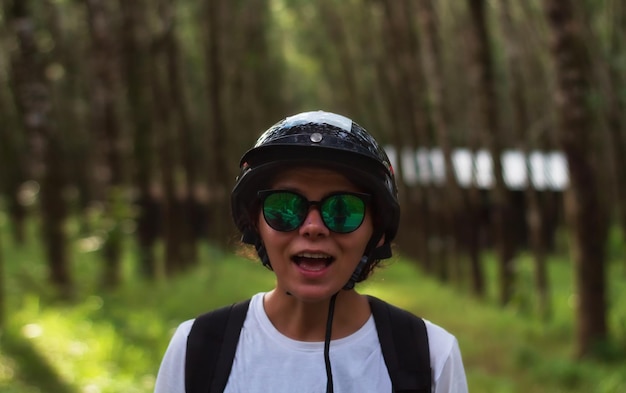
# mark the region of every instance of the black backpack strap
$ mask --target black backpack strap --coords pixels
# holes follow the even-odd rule
[[[430,354],[426,326],[423,320],[407,311],[391,305],[373,296],[368,296],[370,305],[377,329],[383,355],[392,383],[393,391],[399,393],[431,393],[432,375],[430,364]]]
[[[209,312],[198,317],[193,324],[187,340],[185,368],[185,393],[204,393],[223,392],[230,374],[241,330],[246,317],[250,300],[244,301]]]

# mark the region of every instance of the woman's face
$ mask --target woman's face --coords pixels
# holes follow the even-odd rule
[[[325,300],[343,288],[350,278],[363,254],[366,246],[373,232],[372,219],[367,205],[364,221],[355,231],[343,234],[330,231],[324,224],[317,207],[311,207],[302,225],[294,230],[287,232],[280,232],[269,226],[260,211],[258,218],[259,233],[267,251],[270,262],[277,278],[277,290],[289,293],[300,300],[310,302]],[[272,184],[271,189],[292,190],[312,201],[319,201],[329,194],[340,192],[362,192],[343,175],[332,170],[309,167],[301,167],[283,171]]]

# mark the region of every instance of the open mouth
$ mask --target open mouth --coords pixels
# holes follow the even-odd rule
[[[300,267],[301,269],[309,271],[320,271],[327,267],[334,261],[333,257],[327,254],[319,253],[301,253],[292,257],[292,261]]]

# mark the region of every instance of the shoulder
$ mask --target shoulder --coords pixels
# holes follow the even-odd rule
[[[171,338],[168,348],[168,352],[173,352],[178,354],[184,356],[187,340],[193,325],[196,319],[189,319],[179,324]]]
[[[428,320],[424,319],[427,331],[431,356],[431,361],[434,361],[433,367],[438,361],[445,360],[451,353],[455,346],[458,346],[455,336],[442,327]]]
[[[217,335],[219,336],[224,333],[224,329],[240,327],[247,318],[248,311],[250,307],[258,307],[258,303],[262,305],[262,301],[264,293],[257,293],[251,298],[227,305],[219,307],[198,316],[192,322],[187,333],[194,337],[199,334],[213,336]]]
[[[424,320],[427,328],[429,343],[431,366],[434,380],[437,387],[437,392],[467,392],[468,390],[464,367],[458,342],[455,336],[440,326],[435,324],[428,320]]]
[[[221,314],[229,310],[234,305],[230,305],[222,306],[200,315],[195,318],[187,320],[179,324],[174,333],[171,341],[178,344],[182,343],[186,343],[187,340],[194,327],[203,324],[209,324],[215,321],[215,316]],[[263,292],[255,295],[250,299],[235,303],[237,304],[242,304],[250,301],[254,303],[262,302]]]
[[[434,385],[437,387],[436,392],[467,392],[464,368],[458,343],[455,336],[442,327],[426,319],[421,318],[406,310],[374,298],[372,305],[374,310],[376,302],[380,310],[381,306],[388,310],[389,320],[394,325],[403,321],[413,321],[409,324],[416,326],[416,321],[423,321],[423,325],[426,329],[426,338],[428,342],[429,357],[432,373]],[[384,315],[379,310],[378,314]]]
[[[182,335],[187,336],[192,326],[195,321],[195,319],[189,319],[179,324],[174,334],[175,335]]]
[[[368,296],[370,300],[373,310],[384,308],[388,310],[389,317],[393,318],[392,323],[396,323],[398,318],[413,321],[413,322],[422,320],[426,328],[427,335],[431,357],[434,355],[438,356],[440,355],[445,356],[445,354],[450,352],[456,343],[456,338],[444,328],[424,318],[418,316],[409,311],[374,297]],[[375,314],[385,315],[379,311]]]
[[[224,336],[224,332],[232,305],[221,307],[180,323],[173,334],[161,363],[157,377],[155,393],[184,393],[185,369],[188,359],[193,359],[203,361],[205,355],[211,356],[211,352],[204,351],[216,342],[221,343]],[[245,318],[247,313],[242,313],[240,317]],[[191,348],[187,345],[192,342]],[[188,351],[189,347],[193,350]]]
[[[155,384],[155,393],[180,393],[184,392],[184,370],[186,351],[187,338],[193,324],[194,320],[192,319],[179,324],[170,341],[161,363]]]

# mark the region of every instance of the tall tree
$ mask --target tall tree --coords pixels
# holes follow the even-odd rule
[[[196,243],[197,235],[193,231],[195,220],[206,220],[206,217],[195,217],[199,204],[196,198],[195,186],[198,180],[198,162],[196,155],[194,132],[188,100],[181,67],[181,50],[177,32],[179,25],[176,15],[175,2],[171,0],[160,5],[163,23],[168,27],[165,34],[165,41],[167,86],[171,100],[174,117],[172,132],[178,131],[180,148],[179,153],[181,163],[180,167],[184,175],[180,193],[175,189],[174,196],[176,208],[174,213],[176,222],[172,224],[179,235],[176,239],[180,242],[179,259],[184,268],[197,263],[197,247]]]
[[[153,138],[152,98],[150,87],[149,75],[146,71],[150,65],[149,52],[149,45],[150,35],[148,31],[145,13],[146,9],[144,2],[140,0],[130,1],[120,0],[120,7],[122,11],[121,41],[122,49],[122,73],[126,90],[133,141],[133,164],[132,178],[136,193],[135,202],[138,208],[137,225],[137,239],[141,272],[146,277],[155,277],[157,273],[157,266],[154,248],[161,226],[160,217],[160,209],[152,187],[154,167]]]
[[[227,156],[228,148],[227,130],[225,117],[226,109],[224,102],[224,98],[226,87],[224,83],[224,77],[225,71],[224,60],[225,41],[227,36],[224,32],[224,22],[223,13],[229,12],[233,3],[221,0],[210,0],[206,2],[204,23],[206,27],[205,36],[205,48],[207,87],[208,98],[209,134],[210,142],[209,149],[210,153],[209,172],[211,204],[210,217],[215,239],[223,244],[227,241],[228,235],[226,224],[230,219],[227,214],[229,210],[226,196],[231,177],[229,170],[224,168],[224,163],[230,162]]]
[[[356,80],[357,76],[356,69],[354,62],[356,57],[349,40],[346,23],[342,23],[341,9],[333,0],[325,0],[318,2],[320,11],[320,18],[323,22],[328,34],[328,39],[336,49],[335,52],[338,60],[340,71],[340,78],[339,79],[342,83],[342,93],[338,99],[340,107],[345,108],[346,113],[358,113],[358,108],[360,101],[359,86]],[[332,64],[325,64],[325,67],[330,68]]]
[[[626,167],[626,133],[624,125],[626,124],[626,96],[623,92],[626,87],[626,79],[623,72],[626,55],[626,45],[623,40],[626,35],[626,4],[622,1],[613,1],[606,4],[614,11],[609,13],[607,27],[609,29],[608,48],[606,55],[602,56],[607,68],[606,98],[608,102],[606,106],[607,123],[613,163],[612,170],[614,182],[616,207],[618,218],[617,222],[621,225],[622,231],[626,233],[626,171],[622,170]]]
[[[520,35],[527,39],[517,41],[518,47],[524,47],[524,70],[527,74],[526,81],[534,81],[524,86],[528,98],[527,103],[528,117],[532,120],[524,137],[531,151],[547,153],[558,149],[553,123],[553,106],[550,99],[552,92],[552,73],[549,61],[551,56],[537,56],[537,53],[542,53],[548,49],[547,27],[541,3],[533,4],[526,2],[516,2],[515,6],[520,10],[520,19],[526,22],[519,25]],[[562,225],[562,207],[563,191],[535,184],[535,180],[544,176],[545,169],[532,165],[528,156],[528,174],[529,182],[538,192],[540,216],[542,223],[541,233],[537,234],[541,239],[542,247],[548,252],[554,249],[554,236],[556,229]]]
[[[45,73],[47,60],[39,49],[36,37],[36,28],[31,9],[32,3],[27,0],[15,0],[9,4],[7,18],[17,39],[18,48],[12,59],[13,92],[17,107],[20,113],[22,125],[31,143],[34,162],[40,166],[33,168],[34,178],[41,180],[41,200],[40,204],[43,235],[51,282],[58,290],[61,297],[69,297],[73,295],[73,283],[71,273],[69,256],[67,252],[67,235],[65,231],[65,221],[67,217],[67,207],[62,193],[66,183],[63,163],[62,142],[52,120],[50,89]]]
[[[441,47],[441,40],[436,10],[432,0],[424,0],[416,3],[419,22],[422,59],[426,85],[428,89],[429,114],[436,137],[436,144],[441,150],[444,160],[444,191],[439,197],[442,205],[441,214],[444,250],[447,252],[439,263],[451,267],[453,276],[460,280],[461,274],[457,244],[453,235],[456,224],[455,219],[455,213],[467,210],[462,207],[466,204],[465,194],[461,189],[455,176],[452,158],[452,147],[450,135],[445,84],[443,72],[443,59]]]
[[[467,209],[462,216],[458,237],[467,250],[470,264],[470,271],[472,290],[476,296],[483,297],[486,293],[486,286],[481,256],[483,245],[481,241],[482,236],[481,215],[483,197],[478,186],[476,156],[478,151],[481,147],[481,140],[479,132],[481,126],[475,110],[465,110],[465,119],[467,119],[465,140],[461,141],[468,147],[472,155],[471,160],[471,176],[467,191]],[[476,64],[481,61],[479,35],[476,31],[475,23],[471,19],[467,20],[467,15],[463,14],[458,27],[455,31],[456,35],[464,37],[466,46],[466,55],[470,58],[468,67],[470,82],[469,91],[480,87],[479,79],[481,66]],[[475,93],[467,91],[463,97],[468,100]],[[454,108],[462,108],[460,101],[455,103]],[[463,83],[463,80],[457,80],[456,83]]]
[[[502,30],[503,44],[509,80],[508,89],[512,111],[512,119],[511,126],[515,135],[515,145],[522,153],[526,163],[527,182],[525,191],[526,209],[526,217],[531,251],[534,259],[536,288],[538,292],[539,304],[539,312],[543,319],[548,319],[551,313],[548,274],[545,248],[542,235],[544,226],[543,219],[541,212],[539,195],[530,178],[532,171],[529,158],[531,148],[536,147],[529,138],[529,132],[531,125],[527,101],[526,81],[524,77],[522,65],[524,59],[522,55],[521,38],[517,25],[518,21],[513,18],[510,0],[501,0],[500,5],[500,25]]]
[[[494,61],[489,39],[489,33],[486,10],[486,2],[482,0],[468,0],[473,29],[472,43],[471,68],[470,76],[476,96],[476,107],[479,118],[478,125],[481,129],[481,140],[485,147],[490,152],[493,171],[493,184],[489,195],[492,214],[492,231],[500,269],[500,303],[505,304],[511,300],[514,281],[514,269],[513,262],[514,250],[511,234],[511,227],[507,222],[509,218],[511,208],[508,191],[504,182],[502,164],[502,137],[499,126],[497,97],[494,65]]]
[[[90,65],[92,70],[91,85],[91,128],[94,133],[94,173],[98,174],[99,189],[104,200],[106,221],[110,227],[106,229],[106,238],[104,242],[104,268],[103,283],[105,287],[114,288],[121,282],[122,231],[121,224],[123,220],[123,206],[128,202],[123,199],[124,191],[124,165],[121,150],[121,125],[116,104],[119,98],[119,72],[117,40],[113,35],[115,28],[112,24],[112,12],[109,7],[111,3],[100,0],[85,0],[92,44]]]
[[[601,190],[598,183],[596,162],[593,158],[595,142],[593,138],[592,112],[588,98],[591,87],[590,60],[582,32],[581,21],[574,17],[573,3],[571,0],[544,0],[543,5],[550,28],[552,57],[555,69],[556,82],[554,97],[558,118],[557,134],[560,145],[567,156],[570,174],[570,189],[566,196],[566,216],[569,222],[572,239],[571,246],[575,269],[575,278],[577,294],[577,317],[576,321],[577,341],[577,355],[582,356],[591,354],[596,344],[608,338],[607,324],[605,243],[607,234],[607,211],[600,194]]]
[[[401,222],[403,235],[399,239],[407,253],[414,255],[423,266],[428,270],[433,268],[428,241],[431,225],[429,210],[429,199],[428,186],[421,182],[410,184],[405,182],[404,170],[416,171],[417,165],[415,157],[418,146],[428,149],[429,145],[426,116],[424,110],[424,90],[420,89],[422,72],[418,51],[418,37],[412,18],[414,14],[410,1],[403,0],[395,2],[382,2],[382,20],[384,54],[386,61],[380,63],[381,73],[387,82],[383,84],[386,89],[387,107],[393,121],[391,136],[400,163],[404,154],[410,156],[405,162],[411,162],[411,169],[398,165],[397,171],[401,206],[405,209]],[[419,225],[411,225],[411,222],[419,222]],[[444,273],[442,277],[448,276]]]
[[[173,55],[172,48],[175,44],[175,26],[174,11],[171,0],[163,0],[158,2],[158,10],[161,28],[152,46],[152,60],[150,69],[151,85],[153,93],[154,111],[157,121],[154,128],[157,139],[156,149],[159,156],[159,164],[161,182],[160,187],[162,191],[160,200],[162,208],[162,230],[165,252],[165,269],[167,274],[171,274],[181,270],[185,264],[184,247],[186,230],[185,215],[182,211],[182,206],[179,202],[176,180],[176,175],[179,169],[179,139],[176,131],[178,127],[176,120],[175,105],[172,101],[176,98],[172,91],[172,79],[176,73],[175,66],[176,59],[169,57]]]
[[[0,171],[0,195],[4,196],[7,212],[11,223],[13,241],[18,244],[24,244],[26,239],[25,223],[27,212],[25,207],[18,197],[20,185],[26,180],[26,170],[24,136],[19,130],[18,121],[16,117],[14,106],[9,103],[10,99],[4,95],[9,91],[3,88],[0,92],[0,117],[3,121],[0,125],[0,167],[12,169]],[[0,85],[8,86],[8,77],[3,73],[0,77]],[[0,67],[4,69],[8,68],[8,64],[2,64],[5,60],[0,58]]]

